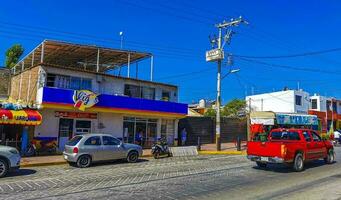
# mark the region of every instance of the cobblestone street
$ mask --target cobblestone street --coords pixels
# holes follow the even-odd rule
[[[284,191],[288,199],[293,195],[297,195],[296,191],[314,187],[320,187],[319,184],[328,185],[336,182],[341,183],[339,167],[338,163],[331,165],[322,165],[323,161],[308,164],[306,170],[301,173],[295,173],[286,167],[276,166],[263,170],[257,168],[254,163],[250,162],[243,156],[210,155],[212,156],[203,156],[167,158],[157,160],[151,159],[142,160],[138,163],[130,164],[123,162],[117,162],[105,164],[98,164],[88,169],[79,169],[65,165],[42,167],[36,167],[21,169],[19,175],[12,173],[9,177],[1,179],[0,186],[0,199],[11,199],[156,199],[160,198],[167,199],[237,199],[243,197],[243,199],[263,199],[283,197]],[[341,198],[334,191],[331,197]]]

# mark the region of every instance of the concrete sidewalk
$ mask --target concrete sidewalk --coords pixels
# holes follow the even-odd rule
[[[63,155],[51,155],[49,156],[41,156],[27,157],[23,157],[21,160],[20,167],[28,167],[40,166],[57,165],[64,164],[68,163],[64,160]],[[151,149],[145,149],[144,148],[142,157],[150,157],[152,156],[151,151]]]
[[[221,147],[221,151],[217,151],[216,149],[216,145],[214,144],[205,144],[201,146],[201,150],[197,152],[201,155],[246,155],[246,144],[244,143],[243,142],[241,151],[237,151],[237,150],[234,143],[222,143]],[[64,164],[68,163],[64,160],[62,155],[52,155],[50,156],[44,156],[26,157],[22,158],[20,166],[23,167],[43,166],[52,165],[57,165]],[[151,157],[152,155],[151,153],[151,149],[145,149],[144,148],[142,157]]]
[[[221,146],[221,151],[217,151],[216,146],[216,144],[203,144],[201,147],[201,151],[200,149],[199,154],[204,155],[246,155],[246,142],[242,142],[241,147],[241,151],[237,151],[237,149],[235,145],[235,143],[222,143]]]

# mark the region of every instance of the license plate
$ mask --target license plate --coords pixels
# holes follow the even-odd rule
[[[269,161],[268,157],[261,157],[262,158],[259,160],[264,161],[268,162]]]

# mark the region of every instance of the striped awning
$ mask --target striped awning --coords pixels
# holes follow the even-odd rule
[[[38,111],[34,110],[27,109],[23,110],[12,110],[0,109],[0,124],[9,124],[26,125],[33,126],[41,124],[42,120],[42,116],[41,115]]]

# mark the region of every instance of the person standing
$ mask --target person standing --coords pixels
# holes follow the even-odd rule
[[[187,133],[185,128],[183,128],[181,134],[181,142],[182,146],[185,146],[187,138]]]

